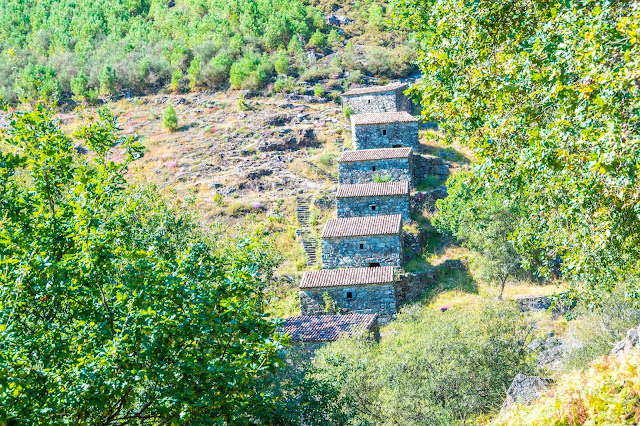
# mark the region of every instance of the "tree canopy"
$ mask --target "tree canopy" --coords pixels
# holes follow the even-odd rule
[[[540,258],[550,259],[561,258],[563,274],[574,282],[573,289],[595,301],[600,291],[612,288],[617,282],[628,281],[632,293],[637,295],[640,252],[640,137],[638,129],[640,114],[640,54],[637,38],[640,21],[640,7],[637,1],[581,0],[532,2],[524,0],[496,1],[436,0],[397,0],[394,17],[402,24],[416,31],[423,79],[412,92],[421,100],[425,117],[439,122],[448,139],[455,140],[472,148],[479,159],[472,176],[513,205],[526,206],[526,213],[518,216],[510,237],[524,258],[525,264]]]
[[[140,147],[132,137],[118,137],[115,116],[103,109],[96,120],[82,126],[71,138],[52,117],[53,111],[40,103],[33,110],[8,114],[8,125],[3,131],[0,154],[0,421],[34,424],[69,423],[94,424],[132,424],[154,422],[201,424],[231,424],[275,421],[279,424],[297,424],[302,411],[316,412],[318,418],[330,419],[337,411],[324,408],[333,403],[331,388],[303,377],[283,378],[282,340],[276,332],[277,323],[263,314],[261,290],[277,259],[263,237],[250,235],[235,239],[204,228],[191,215],[169,204],[152,188],[130,186],[125,179],[128,164],[140,155]],[[77,143],[89,151],[83,154]]]

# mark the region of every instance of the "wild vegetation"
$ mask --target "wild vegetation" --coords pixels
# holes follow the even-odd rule
[[[310,83],[346,71],[352,71],[351,81],[357,81],[364,74],[392,77],[405,75],[413,70],[411,63],[413,51],[406,46],[407,39],[405,35],[388,40],[384,37],[368,38],[366,52],[360,52],[345,39],[385,30],[385,5],[371,2],[353,4],[361,22],[344,30],[328,26],[323,15],[329,5],[309,3],[298,0],[244,0],[232,2],[189,0],[164,0],[48,1],[30,2],[11,0],[0,3],[0,68],[4,77],[0,85],[0,98],[14,103],[17,98],[73,98],[78,102],[93,102],[99,97],[123,93],[145,94],[163,90],[178,93],[208,89],[232,88],[259,89],[277,79],[279,91],[284,89],[290,76]],[[315,58],[341,50],[329,63],[315,65]]]

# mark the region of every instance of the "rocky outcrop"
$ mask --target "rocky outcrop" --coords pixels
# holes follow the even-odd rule
[[[633,348],[637,348],[639,347],[638,343],[639,339],[640,326],[629,330],[625,338],[616,344],[611,351],[611,355],[621,357],[625,355],[630,352]]]
[[[421,180],[424,177],[431,175],[448,176],[449,172],[449,168],[441,158],[435,156],[414,154],[413,162],[414,172],[417,181]]]
[[[504,402],[502,408],[503,411],[507,410],[515,404],[517,403],[525,405],[529,405],[546,391],[552,383],[552,379],[539,376],[528,376],[521,374],[517,374],[511,384],[509,388]]]
[[[341,27],[349,24],[355,22],[355,21],[351,19],[346,16],[338,15],[332,15],[334,14],[325,16],[326,24],[332,26]]]
[[[285,151],[298,150],[302,148],[315,147],[320,146],[320,142],[312,128],[305,128],[297,129],[286,128],[282,129],[277,129],[266,131],[261,135],[262,137],[258,144],[258,149],[263,152],[276,151]]]
[[[426,211],[430,213],[434,213],[436,209],[435,206],[437,199],[447,198],[448,194],[446,187],[440,186],[434,190],[428,191],[421,191],[414,193],[412,197],[411,204],[412,211]]]

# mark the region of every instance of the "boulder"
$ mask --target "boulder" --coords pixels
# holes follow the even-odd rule
[[[640,326],[629,330],[625,338],[616,344],[611,351],[611,355],[621,357],[625,355],[635,347],[638,347],[639,333]]]
[[[334,14],[325,16],[325,18],[327,25],[339,27],[347,25],[351,23],[356,22],[346,16],[340,15],[332,15]]]
[[[548,310],[551,306],[551,301],[548,296],[526,296],[517,300],[518,305],[522,311],[544,311]]]
[[[543,393],[547,390],[552,382],[550,378],[539,376],[528,376],[521,374],[517,374],[511,384],[509,388],[504,402],[502,408],[503,411],[507,410],[515,404],[517,403],[525,405],[529,405]]]
[[[309,128],[294,129],[286,128],[285,129],[268,131],[264,132],[261,139],[258,144],[258,149],[263,152],[278,151],[285,151],[296,150],[307,147],[317,147],[321,144],[317,138],[313,129]]]

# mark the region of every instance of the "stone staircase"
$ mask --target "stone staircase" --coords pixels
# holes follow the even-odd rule
[[[304,163],[317,173],[322,176],[326,179],[333,183],[338,183],[338,179],[329,173],[322,169],[316,165],[304,159]]]
[[[317,254],[318,242],[316,238],[312,237],[311,229],[309,221],[310,217],[311,196],[296,196],[296,214],[299,227],[295,232],[296,238],[300,240],[306,255],[307,262],[307,266],[312,266],[318,263],[318,258]]]

